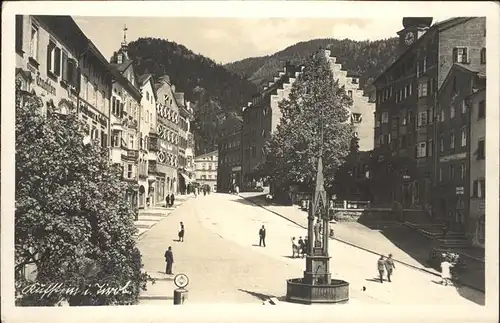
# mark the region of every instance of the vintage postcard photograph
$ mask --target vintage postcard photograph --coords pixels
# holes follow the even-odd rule
[[[421,316],[434,323],[457,317],[466,322],[498,321],[498,133],[499,39],[498,8],[494,3],[342,2],[223,1],[219,2],[94,1],[90,2],[7,2],[2,15],[2,172],[2,322],[54,320],[87,322],[101,319],[137,322],[142,320],[211,322],[210,314],[252,321],[341,320],[409,321]]]

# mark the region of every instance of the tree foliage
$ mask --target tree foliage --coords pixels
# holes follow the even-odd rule
[[[344,162],[350,150],[354,134],[354,127],[348,121],[348,110],[352,105],[352,100],[334,79],[323,51],[319,51],[306,63],[303,72],[292,86],[289,98],[282,100],[279,105],[282,115],[276,132],[266,144],[267,155],[266,162],[266,167],[277,189],[284,190],[290,185],[299,183],[311,189],[316,177],[317,159],[322,146],[325,183],[328,187],[332,187],[336,171]],[[323,124],[323,132],[324,144],[321,146],[321,119]]]
[[[46,117],[40,114],[42,103],[40,98],[22,92],[16,83],[16,123],[15,127],[16,143],[15,222],[16,293],[18,305],[53,305],[62,299],[73,305],[133,304],[137,302],[140,290],[144,289],[149,276],[141,271],[142,261],[134,236],[137,230],[134,226],[134,209],[124,198],[126,186],[120,179],[121,169],[109,164],[107,149],[103,149],[96,143],[84,144],[83,124],[75,114],[59,115],[50,106]],[[70,295],[53,294],[42,298],[38,295],[23,293],[23,288],[29,283],[21,273],[27,264],[36,267],[35,281],[40,284],[61,284],[66,288],[80,288],[81,293]],[[115,288],[125,287],[129,281],[127,288],[116,295],[97,292],[101,288],[95,284]],[[89,295],[81,295],[87,287]]]

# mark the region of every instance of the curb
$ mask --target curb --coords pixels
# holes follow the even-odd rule
[[[285,216],[267,208],[264,206],[244,196],[238,195],[240,197],[260,207],[269,212],[279,216],[284,219],[295,224],[296,225],[304,229],[308,228],[292,220]],[[395,262],[411,268],[416,270],[430,274],[434,276],[441,277],[440,273],[423,268],[415,266],[393,258]],[[343,240],[336,238],[329,238],[340,242],[376,255],[380,255],[380,253],[373,251]],[[482,289],[466,283],[460,283],[460,285],[466,286],[470,288],[484,293],[485,291]]]

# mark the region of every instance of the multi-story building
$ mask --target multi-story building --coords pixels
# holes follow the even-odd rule
[[[482,79],[477,77],[477,71],[470,70],[468,65],[456,63],[452,66],[438,93],[437,117],[435,121],[437,129],[437,147],[435,156],[437,180],[433,194],[437,202],[435,212],[443,217],[450,226],[465,231],[468,225],[467,216],[469,209],[469,182],[470,158],[469,154],[470,146],[470,110],[467,105],[466,99],[474,90],[483,86]],[[424,150],[424,146],[416,148]],[[485,73],[485,64],[482,69]]]
[[[148,205],[154,206],[158,202],[155,197],[154,190],[156,179],[156,174],[153,169],[150,173],[149,168],[150,161],[155,165],[157,156],[155,151],[150,151],[150,138],[157,135],[156,132],[157,125],[156,118],[156,111],[157,97],[154,80],[152,74],[144,74],[139,79],[139,84],[142,96],[141,103],[139,130],[139,169],[138,174],[139,196],[139,208],[144,208]]]
[[[81,78],[79,63],[81,55],[86,51],[90,42],[72,19],[68,16],[42,16],[16,15],[15,22],[16,77],[21,83],[21,88],[42,98],[45,104],[40,113],[47,115],[47,106],[52,106],[58,109],[61,113],[76,112],[77,110]],[[109,77],[106,82],[110,84]]]
[[[344,192],[337,192],[337,196],[347,199],[370,199],[370,195],[368,181],[368,170],[370,162],[370,154],[374,146],[374,132],[375,120],[374,116],[375,108],[375,103],[369,96],[365,95],[364,90],[360,88],[360,81],[358,75],[350,75],[347,71],[342,69],[342,65],[337,61],[336,57],[331,56],[331,50],[326,49],[324,52],[334,79],[340,87],[344,87],[346,93],[352,100],[352,105],[348,111],[349,115],[348,122],[354,125],[355,129],[355,135],[358,139],[359,153],[352,169],[351,176],[353,177],[355,185],[349,186],[341,190]],[[342,184],[338,187],[344,187]]]
[[[260,179],[260,176],[256,170],[261,164],[265,162],[265,143],[276,130],[281,118],[281,112],[278,106],[279,102],[288,97],[293,83],[295,82],[303,67],[297,67],[287,63],[283,70],[258,94],[242,110],[243,121],[241,142],[242,150],[241,175],[242,189],[252,185],[255,181]]]
[[[111,161],[116,164],[120,164],[123,170],[123,179],[130,184],[126,194],[126,198],[133,206],[138,207],[139,186],[138,181],[139,151],[139,119],[140,105],[142,97],[137,78],[135,74],[132,60],[128,56],[128,47],[125,34],[120,50],[114,53],[110,63],[116,72],[112,85],[111,106]]]
[[[175,87],[170,81],[169,76],[163,76],[158,81],[155,86],[157,94],[157,129],[158,137],[155,144],[157,151],[157,161],[155,167],[157,176],[156,183],[156,197],[158,201],[162,201],[167,194],[177,194],[178,190],[178,148],[179,138],[178,134],[179,110],[175,97]]]
[[[485,151],[486,121],[485,122],[486,106],[485,100],[486,90],[484,85],[477,89],[467,98],[467,105],[470,109],[470,137],[469,152],[470,182],[469,194],[470,198],[468,219],[466,220],[467,234],[471,239],[474,245],[484,247],[485,245]],[[476,76],[484,82],[487,81],[485,75],[479,74]]]
[[[178,170],[178,191],[182,194],[186,194],[188,186],[192,181],[190,176],[188,164],[188,144],[190,137],[190,124],[193,117],[193,112],[190,105],[190,102],[185,100],[184,93],[177,92],[175,96],[179,111],[178,136],[179,136],[178,153],[178,163],[179,161]]]
[[[189,178],[189,182],[191,182],[195,180],[196,179],[195,170],[194,158],[195,154],[195,142],[194,135],[192,131],[192,127],[191,122],[189,122],[189,126],[187,134],[187,138],[186,159],[186,174],[187,172]],[[193,111],[190,105],[189,106],[189,110],[190,110],[192,115],[193,115]]]
[[[349,120],[355,127],[355,134],[358,139],[359,150],[364,152],[371,151],[374,145],[373,136],[374,138],[374,126],[375,122],[374,117],[375,107],[375,103],[369,99],[360,88],[359,77],[354,75],[348,75],[348,71],[342,70],[342,65],[336,61],[336,57],[331,57],[331,50],[325,50],[324,52],[327,59],[335,81],[337,81],[340,87],[344,87],[347,94],[352,100],[353,103],[349,112]]]
[[[222,125],[222,131],[218,145],[218,157],[217,180],[217,188],[219,192],[228,192],[234,190],[236,186],[241,187],[241,159],[242,155],[241,144],[241,130],[243,123],[243,121],[241,117],[231,113],[224,121]]]
[[[200,184],[201,187],[205,186],[209,186],[211,191],[217,191],[217,177],[218,155],[218,151],[214,151],[212,152],[197,156],[194,158],[195,166],[196,182]]]
[[[404,207],[431,208],[436,209],[438,202],[433,196],[434,186],[436,176],[435,149],[437,130],[435,123],[437,92],[454,63],[462,63],[474,70],[480,63],[479,59],[475,59],[484,46],[485,32],[485,18],[477,17],[463,17],[450,19],[431,25],[433,18],[403,18],[403,29],[398,32],[400,39],[400,56],[373,82],[376,88],[375,143],[372,168],[379,178],[394,176],[396,185],[379,185],[371,190],[376,203],[391,203],[398,200]]]

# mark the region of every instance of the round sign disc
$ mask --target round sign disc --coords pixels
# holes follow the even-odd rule
[[[177,274],[174,278],[174,283],[177,287],[182,288],[186,287],[189,283],[189,278],[184,274]]]

